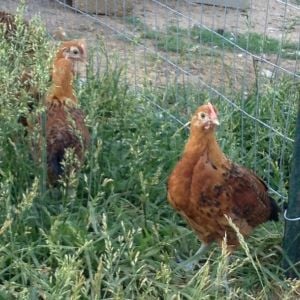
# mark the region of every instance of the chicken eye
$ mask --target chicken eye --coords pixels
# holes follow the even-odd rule
[[[73,52],[74,55],[78,55],[79,53],[78,49],[74,49]]]
[[[203,111],[201,114],[200,112],[200,118],[203,119],[207,116],[206,115]]]

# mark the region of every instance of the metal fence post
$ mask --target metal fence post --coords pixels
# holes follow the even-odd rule
[[[300,278],[300,100],[299,98],[298,107],[298,114],[296,124],[296,134],[295,143],[293,164],[291,173],[290,177],[290,181],[288,201],[288,205],[287,209],[284,213],[285,221],[285,227],[283,243],[283,267],[285,271],[285,276],[292,278]]]

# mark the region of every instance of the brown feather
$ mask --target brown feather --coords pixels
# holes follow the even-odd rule
[[[46,112],[46,132],[47,154],[48,175],[49,183],[53,185],[56,183],[60,176],[64,173],[62,169],[62,161],[63,161],[66,149],[73,149],[76,156],[80,164],[82,164],[84,159],[84,152],[88,145],[90,138],[88,130],[85,124],[85,117],[82,111],[75,106],[73,107],[65,102],[61,102],[55,103],[54,98],[51,104],[48,101]],[[79,167],[75,163],[73,167],[76,169]]]
[[[85,41],[81,39],[71,40],[62,42],[58,48],[54,58],[49,78],[53,83],[50,90],[55,91],[55,95],[48,95],[48,99],[51,99],[52,96],[54,100],[55,99],[61,99],[61,97],[70,98],[77,103],[77,99],[73,95],[73,89],[72,85],[66,81],[73,82],[73,77],[78,75],[82,78],[85,72],[85,68],[87,63],[87,53]],[[29,111],[30,113],[38,103],[39,99],[43,98],[37,87],[31,84],[32,75],[30,70],[27,70],[22,73],[21,77],[21,81],[29,94],[36,101],[28,103]],[[28,128],[29,122],[25,116],[21,116],[18,121]],[[65,64],[66,57],[70,66],[72,75],[67,72],[66,73],[63,64]],[[58,87],[60,85],[64,86],[64,90]],[[61,74],[58,74],[65,71],[65,74]],[[75,50],[78,52],[74,54]],[[55,84],[57,86],[54,88]]]
[[[216,116],[216,110],[212,111],[208,105],[202,105],[196,112],[191,123],[191,132],[182,157],[175,167],[168,180],[168,199],[170,203],[187,221],[197,234],[200,240],[208,244],[214,241],[221,243],[226,233],[228,245],[232,251],[239,243],[236,234],[228,223],[227,216],[238,226],[241,233],[245,236],[249,235],[256,226],[272,218],[272,210],[276,209],[275,216],[278,212],[278,208],[273,206],[274,200],[269,197],[265,183],[251,171],[244,168],[230,161],[222,152],[215,138],[215,127],[209,116]],[[208,117],[203,122],[200,117],[203,113]]]
[[[56,53],[54,60],[54,64],[62,58],[66,58],[70,60],[72,63],[72,71],[74,76],[85,77],[86,68],[87,62],[87,50],[86,43],[84,39],[76,39],[74,40],[70,40],[62,42],[59,47]]]
[[[65,173],[62,167],[62,162],[65,157],[65,153],[67,149],[73,149],[76,156],[80,164],[82,164],[84,157],[84,153],[89,143],[90,137],[89,132],[85,124],[85,116],[78,106],[76,97],[73,92],[73,80],[72,63],[69,59],[62,58],[55,62],[53,73],[53,82],[46,100],[46,134],[48,178],[50,184],[55,185],[60,176]],[[78,169],[78,166],[74,165],[74,169]]]

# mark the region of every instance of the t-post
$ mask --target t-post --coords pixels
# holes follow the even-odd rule
[[[298,112],[296,124],[296,136],[295,141],[293,163],[290,176],[289,185],[288,205],[287,209],[284,213],[285,225],[284,237],[283,242],[283,267],[285,271],[285,275],[290,278],[300,278],[300,99],[298,99]],[[299,94],[300,97],[300,91]]]

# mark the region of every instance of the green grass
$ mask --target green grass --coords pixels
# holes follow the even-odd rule
[[[19,82],[19,75],[25,63],[34,68],[34,81],[46,92],[48,84],[48,69],[53,47],[48,41],[42,28],[38,29],[34,35],[30,35],[37,53],[32,57],[23,57],[23,49],[0,38],[0,84],[1,88],[0,99],[0,223],[0,298],[7,299],[297,299],[297,288],[299,294],[299,281],[285,280],[280,266],[281,256],[280,248],[283,228],[283,223],[269,223],[259,227],[234,255],[229,262],[219,248],[213,247],[208,254],[206,262],[198,270],[188,271],[178,268],[175,257],[187,258],[197,250],[199,243],[192,232],[166,201],[166,181],[171,169],[177,161],[187,137],[187,132],[150,103],[157,103],[185,122],[196,107],[208,99],[207,93],[194,86],[169,85],[163,88],[147,87],[138,95],[125,82],[119,60],[108,60],[107,69],[97,77],[89,72],[87,82],[82,88],[76,87],[82,108],[86,112],[92,140],[82,172],[70,182],[71,188],[62,186],[59,191],[44,191],[39,183],[43,169],[31,161],[29,139],[17,120],[20,113],[27,113],[28,95]],[[261,176],[271,174],[271,185],[285,192],[292,146],[265,129],[257,128],[258,136],[254,136],[255,124],[225,103],[220,99],[211,99],[218,107],[222,124],[218,131],[218,137],[225,152],[233,159],[251,167],[257,166],[257,171]],[[297,97],[297,87],[283,79],[280,84],[263,86],[259,92],[258,106],[255,92],[245,99],[236,94],[236,102],[249,113],[267,122],[271,119],[273,127],[293,138]],[[224,289],[223,278],[226,274],[230,290]],[[13,53],[18,64],[12,64],[8,53]],[[282,166],[276,166],[278,157],[282,157]],[[21,96],[15,96],[21,90]]]
[[[299,59],[299,45],[291,42],[285,41],[281,44],[280,40],[259,34],[260,33],[250,32],[236,35],[230,32],[219,30],[219,35],[213,31],[197,26],[193,26],[190,30],[182,28],[178,26],[172,25],[167,26],[165,30],[152,30],[137,17],[128,17],[126,20],[136,31],[141,33],[142,38],[153,40],[157,48],[163,51],[177,52],[183,55],[189,52],[194,52],[194,49],[202,45],[216,49],[231,51],[241,51],[233,45],[235,45],[252,53],[259,54],[263,53],[268,54],[276,54],[281,51],[282,58]],[[231,44],[228,40],[232,42]]]
[[[295,43],[291,43],[285,42],[281,45],[280,40],[266,36],[265,37],[261,34],[253,32],[242,34],[235,35],[226,31],[221,33],[217,35],[209,30],[197,27],[193,27],[191,32],[192,38],[201,43],[209,44],[209,45],[218,47],[223,49],[227,49],[232,51],[235,47],[224,39],[229,40],[238,46],[252,53],[258,54],[260,53],[273,54],[277,54],[282,47],[283,56],[287,58],[288,51],[295,52],[294,55],[295,59],[297,56],[296,52],[298,49],[298,45]],[[293,54],[290,55],[292,58]]]

